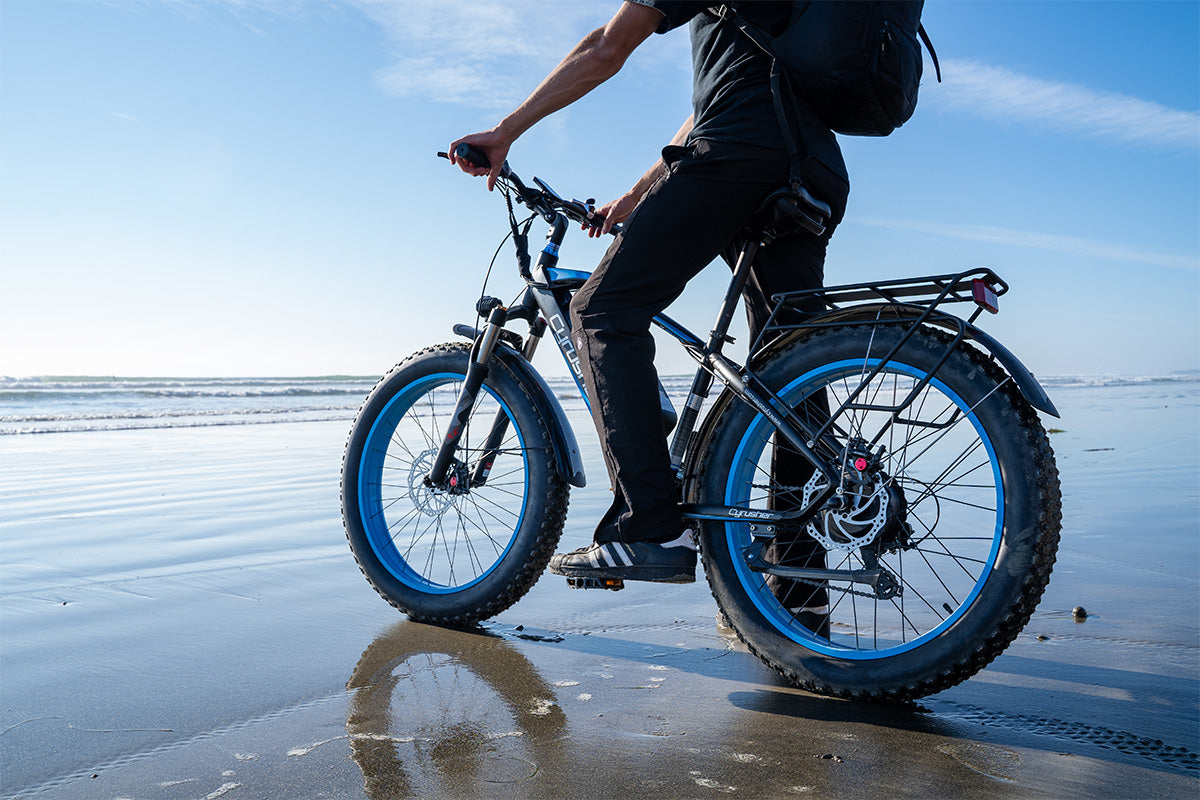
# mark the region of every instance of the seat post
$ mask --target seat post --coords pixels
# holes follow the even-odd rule
[[[750,270],[760,245],[757,239],[752,237],[747,239],[734,266],[731,280],[722,304],[715,328],[711,332],[705,351],[710,354],[720,351],[724,343],[728,341],[727,332],[732,320],[733,314],[750,274]]]

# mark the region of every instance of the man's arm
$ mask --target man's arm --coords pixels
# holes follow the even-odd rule
[[[477,176],[488,175],[488,190],[493,188],[511,144],[538,121],[577,100],[618,72],[632,52],[657,29],[663,18],[661,11],[625,1],[608,23],[585,37],[542,82],[524,102],[492,129],[456,140],[450,146],[451,161],[464,171]],[[454,156],[454,150],[460,143],[467,143],[484,152],[491,164],[491,170],[479,168]]]
[[[593,238],[608,234],[613,225],[621,223],[630,216],[640,202],[655,184],[667,171],[666,163],[659,159],[635,184],[625,195],[602,206],[595,213],[604,217],[602,228],[588,228],[588,235]],[[689,116],[669,144],[679,146],[684,145],[694,125],[694,116]]]

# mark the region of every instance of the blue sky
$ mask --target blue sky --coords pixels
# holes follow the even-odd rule
[[[611,16],[617,2],[374,0],[0,0],[0,375],[81,374],[203,375],[378,374],[419,346],[452,339],[450,324],[468,321],[488,260],[506,229],[502,200],[432,155],[455,137],[492,125],[585,34]],[[1193,2],[929,2],[923,18],[941,59],[945,83],[935,84],[929,62],[917,115],[891,138],[842,140],[853,182],[849,212],[830,249],[826,281],[844,282],[992,266],[1014,287],[986,326],[1040,374],[1152,374],[1200,367],[1200,4]],[[649,39],[618,77],[520,139],[509,158],[518,173],[542,176],[564,194],[605,199],[619,195],[644,171],[690,111],[690,67],[686,30]],[[715,264],[691,285],[671,313],[698,331],[710,325],[727,273]],[[591,268],[603,246],[576,236],[564,246],[564,266]],[[488,290],[507,299],[519,286],[506,249]],[[663,372],[688,371],[689,361],[662,346]],[[548,374],[565,374],[549,350],[539,361]]]

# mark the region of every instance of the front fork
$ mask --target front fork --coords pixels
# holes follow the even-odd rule
[[[509,417],[502,407],[498,410],[490,432],[483,448],[483,452],[472,473],[470,483],[471,489],[485,485],[500,446],[508,430]],[[546,328],[546,322],[538,317],[531,326],[530,333],[525,342],[522,354],[526,361],[531,360]]]
[[[454,492],[465,492],[468,487],[459,485],[457,471],[452,476],[451,472],[459,442],[466,428],[466,422],[475,404],[478,393],[489,371],[488,365],[495,350],[502,329],[507,319],[507,309],[497,303],[490,311],[486,324],[475,342],[468,367],[450,424],[429,472],[424,481],[426,486],[436,489],[447,489]],[[495,429],[502,427],[499,417],[485,445],[485,457],[476,468],[476,474],[487,463],[483,476],[485,479],[504,431]],[[502,408],[498,414],[507,428],[507,417]],[[476,484],[473,475],[470,484]]]

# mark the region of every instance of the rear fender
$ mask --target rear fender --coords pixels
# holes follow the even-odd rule
[[[1008,349],[992,336],[972,324],[964,322],[966,338],[974,342],[997,361],[1017,385],[1023,396],[1033,407],[1055,417],[1061,416],[1044,389],[1024,364]],[[888,319],[917,318],[926,310],[922,307],[880,303],[855,306],[823,314],[809,320],[809,324],[834,325],[846,325],[865,324]],[[751,363],[760,362],[800,338],[812,332],[814,328],[803,328],[788,332],[769,343],[754,354]],[[957,319],[938,319],[935,314],[925,324],[943,328],[957,334]]]

